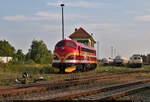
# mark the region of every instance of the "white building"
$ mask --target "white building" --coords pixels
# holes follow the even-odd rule
[[[12,57],[0,57],[0,62],[7,63],[13,59]]]

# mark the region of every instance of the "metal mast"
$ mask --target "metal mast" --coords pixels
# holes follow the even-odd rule
[[[61,4],[62,10],[62,40],[64,40],[64,9],[63,11],[64,4]]]
[[[111,46],[111,57],[113,60],[113,55],[114,51],[113,53],[114,48],[115,47]]]

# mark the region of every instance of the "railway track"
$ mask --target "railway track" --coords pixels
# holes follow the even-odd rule
[[[103,87],[99,87],[91,89],[83,90],[79,92],[75,92],[71,94],[72,93],[67,93],[64,95],[62,95],[54,97],[49,98],[48,100],[54,101],[67,100],[96,100],[103,101],[110,100],[114,99],[113,100],[119,97],[131,94],[136,92],[137,91],[142,90],[146,88],[149,88],[150,86],[150,80],[139,80],[141,81],[136,81],[123,84],[112,85],[110,86]]]
[[[104,76],[100,76],[102,75],[96,76],[81,77],[77,78],[75,77],[62,80],[57,80],[42,82],[33,83],[29,84],[13,86],[5,87],[1,87],[0,90],[1,94],[0,92],[0,97],[1,99],[14,96],[28,94],[32,93],[36,93],[49,90],[53,90],[61,88],[73,86],[78,85],[87,84],[93,82],[97,80],[107,80],[115,78],[123,77],[122,73],[121,75],[118,75],[114,74],[116,75]],[[126,76],[125,74],[124,76]]]
[[[4,87],[0,87],[0,100],[2,99],[6,99],[10,97],[14,97],[16,96],[28,94],[35,93],[44,92],[49,90],[52,91],[50,90],[55,90],[67,87],[79,85],[92,83],[98,81],[104,81],[104,80],[108,81],[117,78],[115,79],[126,77],[130,73],[116,73],[118,74],[114,73],[116,74],[103,75],[91,76],[84,77],[86,76],[82,77],[78,77],[74,76],[74,73],[71,78],[56,80],[46,81],[34,83],[27,84],[21,85],[17,85]],[[132,74],[131,72],[130,75],[131,74]]]

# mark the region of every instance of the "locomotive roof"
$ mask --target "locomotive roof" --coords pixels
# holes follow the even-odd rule
[[[66,40],[62,40],[57,43],[57,44],[62,41],[71,41],[75,43],[79,46],[90,49],[95,50],[95,48],[90,46],[85,45],[74,41],[75,40],[64,39]]]
[[[118,55],[118,56],[115,57],[115,59],[128,59],[124,57]]]

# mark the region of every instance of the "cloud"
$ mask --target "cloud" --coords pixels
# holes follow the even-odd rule
[[[59,19],[60,15],[61,14],[55,13],[53,13],[42,11],[38,12],[35,14],[35,17],[38,17],[40,19],[38,20],[43,19],[44,21],[44,19],[48,20],[52,20]]]
[[[56,20],[59,21],[57,20],[61,20],[61,15],[60,13],[48,12],[44,11],[40,11],[38,12],[37,12],[33,14],[28,16],[29,15],[21,15],[9,16],[5,16],[4,15],[3,20],[12,21],[33,21],[48,20],[54,20],[52,21]],[[89,21],[90,16],[92,21],[94,19],[98,19],[98,18],[92,15],[91,16],[87,15],[72,14],[65,14],[65,20],[74,20],[74,21],[79,19],[82,20],[87,20]]]
[[[93,31],[107,31],[105,32],[112,31],[120,31],[124,29],[128,29],[132,27],[132,28],[136,26],[135,24],[118,24],[108,23],[105,23],[101,24],[85,24],[79,25],[79,26],[90,29]]]
[[[4,15],[3,20],[12,21],[31,21],[46,20],[58,20],[60,16],[58,13],[54,13],[48,12],[40,11],[30,16],[21,15],[9,16],[5,16]]]
[[[144,16],[139,16],[135,17],[135,20],[142,21],[150,21],[150,15],[146,15]]]
[[[76,1],[72,1],[64,2],[66,6],[72,7],[76,7],[89,8],[99,8],[109,6],[110,4],[101,3],[95,2],[91,1],[93,2],[89,1],[85,1],[79,0],[81,1],[77,0]],[[48,5],[51,6],[56,6],[60,5],[60,2],[54,2],[56,3],[52,2],[48,2]]]
[[[17,15],[15,16],[6,16],[2,18],[5,20],[11,21],[22,20],[26,20],[27,18],[23,15]]]

